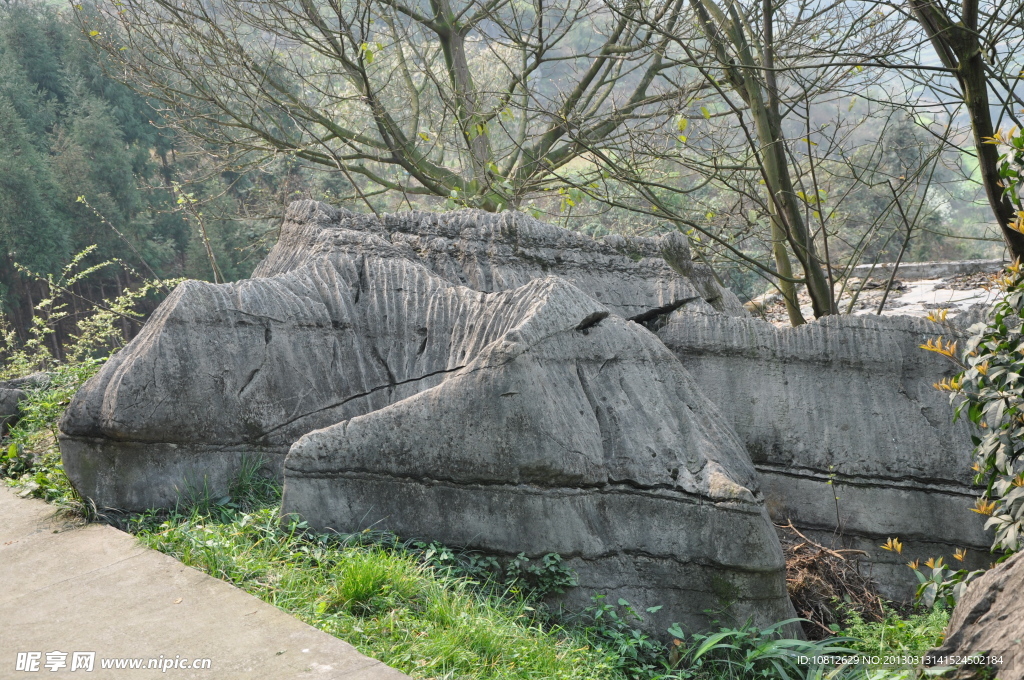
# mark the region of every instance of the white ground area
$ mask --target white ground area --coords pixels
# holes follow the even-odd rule
[[[904,315],[926,317],[931,313],[945,309],[951,317],[966,311],[977,305],[991,306],[1001,293],[994,280],[1002,270],[1002,263],[997,261],[972,261],[955,263],[911,263],[899,268],[882,308],[882,315]],[[839,306],[841,313],[851,313],[855,315],[877,314],[891,271],[891,265],[882,264],[869,271],[859,268],[853,272],[862,276],[849,277],[844,287],[842,280],[836,282],[837,293],[840,289]],[[788,326],[789,322],[781,296],[774,292],[745,305],[751,312],[781,326]],[[803,315],[808,321],[814,318],[809,298],[803,290],[799,297]]]

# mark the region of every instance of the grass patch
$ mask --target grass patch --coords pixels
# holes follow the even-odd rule
[[[501,598],[480,592],[479,583],[423,563],[421,554],[376,544],[362,545],[359,538],[308,533],[299,522],[282,523],[277,507],[266,507],[219,517],[192,512],[162,518],[151,516],[133,519],[134,529],[143,543],[239,587],[326,632],[348,641],[363,653],[416,677],[502,679],[544,678],[561,679],[620,678],[615,657],[580,634],[544,624],[527,598]]]
[[[857,612],[850,612],[842,633],[852,638],[851,647],[861,653],[871,655],[921,656],[927,651],[940,645],[944,638],[944,632],[950,617],[950,612],[942,607],[921,612],[902,615],[890,607],[883,607],[884,617],[881,622],[865,622]]]

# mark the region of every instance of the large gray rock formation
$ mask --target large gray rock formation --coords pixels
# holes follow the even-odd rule
[[[970,511],[979,492],[972,488],[971,456],[972,446],[965,422],[954,425],[948,397],[932,385],[954,368],[946,359],[918,347],[931,337],[957,335],[958,330],[913,317],[833,316],[796,328],[779,328],[754,318],[732,318],[695,308],[675,314],[659,333],[744,442],[762,478],[769,511],[777,522],[792,520],[797,527],[828,545],[837,536],[847,546],[867,551],[871,574],[889,597],[910,599],[917,582],[905,562],[918,558],[951,554],[957,548],[969,548],[968,566],[987,565],[991,537],[983,530],[984,518]],[[890,536],[903,540],[904,554],[889,553],[878,547]]]
[[[943,644],[928,654],[929,666],[958,666],[958,671],[941,676],[960,679],[997,677],[1001,680],[1024,680],[1024,572],[1024,554],[1017,554],[1004,563],[982,575],[972,583],[953,611]],[[975,657],[989,657],[972,664],[957,663],[956,657]]]
[[[660,634],[673,621],[706,628],[708,608],[741,623],[749,617],[762,624],[790,616],[781,551],[757,490],[757,477],[742,446],[670,352],[647,329],[622,319],[560,279],[549,278],[485,298],[488,304],[474,318],[478,326],[504,329],[440,384],[388,406],[302,436],[286,458],[283,512],[299,514],[317,528],[351,532],[374,527],[499,554],[558,552],[579,575],[580,587],[569,592],[569,606],[581,607],[595,591],[628,600],[636,607],[665,606],[648,624]]]
[[[645,242],[651,253],[636,258],[526,218],[467,212],[426,221],[418,237],[409,225],[384,233],[373,220],[341,215],[320,204],[293,205],[281,242],[253,279],[223,286],[189,281],[174,291],[135,339],[80,390],[61,422],[65,469],[79,491],[100,505],[132,509],[173,505],[182,492],[223,493],[244,455],[263,455],[285,480],[284,512],[299,512],[315,527],[355,532],[368,526],[505,554],[560,552],[579,573],[582,584],[568,599],[579,605],[594,591],[628,599],[636,606],[666,605],[650,624],[661,633],[670,620],[702,625],[706,609],[766,623],[790,616],[781,551],[759,495],[757,477],[741,444],[709,402],[699,395],[678,360],[644,327],[613,314],[613,310],[644,320],[693,300],[729,301],[728,295],[705,296],[656,255],[664,249],[682,257],[679,241]],[[589,291],[543,272],[555,269]],[[579,247],[556,250],[558,239]],[[463,278],[490,292],[460,285]],[[490,238],[494,258],[483,259]]]
[[[459,305],[436,305],[463,280],[485,292],[514,288],[550,271],[564,276],[616,312],[643,320],[697,298],[731,308],[736,298],[706,277],[696,286],[658,255],[665,252],[679,270],[693,270],[684,242],[675,237],[602,243],[519,215],[462,211],[442,216],[413,214],[378,220],[339,211],[320,203],[305,200],[290,206],[280,242],[250,280],[224,285],[188,281],[173,292],[136,338],[83,387],[60,422],[66,468],[81,492],[102,506],[136,509],[172,505],[182,493],[221,493],[244,456],[263,455],[278,473],[288,448],[301,434],[374,410],[439,383],[500,332],[463,323],[479,316],[483,298],[459,292]],[[476,345],[456,342],[458,333],[474,334]]]

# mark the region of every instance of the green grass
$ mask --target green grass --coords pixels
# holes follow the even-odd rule
[[[476,582],[427,565],[414,552],[377,545],[362,545],[356,539],[306,533],[299,523],[282,523],[277,508],[269,507],[238,513],[227,520],[197,513],[175,514],[159,523],[141,520],[135,528],[143,543],[237,586],[324,631],[348,641],[364,653],[416,677],[501,679],[540,678],[564,679],[617,678],[615,659],[580,635],[562,629],[545,627],[526,598],[500,598],[480,592]]]
[[[859,652],[870,655],[878,655],[919,656],[941,644],[944,638],[944,631],[949,622],[950,611],[940,608],[902,615],[887,606],[884,620],[880,622],[865,622],[857,612],[849,612],[843,634],[852,638],[851,647]]]

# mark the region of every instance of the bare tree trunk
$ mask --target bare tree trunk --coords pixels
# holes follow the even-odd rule
[[[832,293],[801,211],[801,205],[793,187],[785,151],[774,74],[773,46],[767,43],[772,37],[771,3],[765,3],[765,44],[758,47],[764,63],[759,66],[755,62],[748,37],[734,6],[729,5],[729,17],[711,0],[691,0],[705,34],[716,49],[717,58],[737,94],[747,104],[756,129],[756,135],[761,151],[758,157],[770,204],[776,217],[773,221],[773,242],[780,243],[774,232],[781,229],[794,254],[800,262],[815,316],[820,317],[833,313]],[[790,319],[801,317],[795,296],[786,298]],[[766,73],[764,89],[757,75],[758,70]]]
[[[955,23],[940,5],[931,0],[908,0],[913,14],[926,33],[940,59],[947,68],[954,69],[961,89],[962,98],[970,118],[979,170],[989,203],[1000,227],[1005,242],[1013,259],[1024,257],[1024,235],[1009,226],[1015,218],[1015,212],[1009,199],[1004,196],[998,169],[998,151],[995,145],[985,142],[995,134],[989,99],[988,83],[983,56],[983,48],[978,31],[978,0],[963,0],[961,21]]]
[[[772,221],[773,253],[778,273],[789,279],[793,278],[792,266],[789,257],[785,232],[779,223],[777,218],[773,216]],[[792,280],[779,279],[778,285],[784,299],[790,323],[794,327],[806,323],[799,305],[796,287]]]

